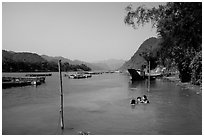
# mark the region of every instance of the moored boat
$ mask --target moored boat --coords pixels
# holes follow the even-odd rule
[[[40,74],[42,73],[36,74],[38,73],[34,73],[32,74],[27,74],[24,76],[37,77],[48,76],[52,76],[52,74],[50,72],[49,74],[47,73]]]
[[[133,81],[144,80],[145,78],[144,72],[143,72],[140,70],[132,69],[128,69],[128,71],[130,74],[132,78],[130,79]]]
[[[143,80],[148,79],[149,76],[150,78],[150,80],[154,80],[158,77],[162,76],[162,74],[160,73],[154,73],[150,74],[152,73],[148,74],[150,73],[145,73],[145,72],[138,69],[139,70],[133,69],[128,69],[128,71],[130,74],[132,78],[131,80],[134,81]]]
[[[43,83],[45,83],[45,77],[2,77],[2,88],[17,87],[21,86],[34,85],[39,85]]]
[[[89,78],[93,76],[90,74],[84,74],[80,73],[82,74],[78,73],[74,73],[76,74],[66,74],[63,76],[68,77],[71,79],[76,79]]]

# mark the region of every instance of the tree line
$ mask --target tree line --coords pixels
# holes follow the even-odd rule
[[[58,70],[58,64],[55,62],[42,62],[34,63],[26,62],[20,61],[22,62],[8,61],[3,61],[2,66],[2,72],[57,72]],[[74,65],[70,64],[67,62],[64,63],[62,63],[61,70],[64,71],[79,71],[77,70],[89,71],[92,69],[83,64],[78,65]]]

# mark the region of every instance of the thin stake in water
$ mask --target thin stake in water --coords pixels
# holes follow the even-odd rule
[[[61,68],[61,61],[60,59],[58,64],[59,68],[59,72],[60,82],[60,86],[61,100],[60,113],[61,117],[61,129],[64,129],[64,122],[63,109],[63,95],[62,82]]]
[[[150,60],[149,62],[149,70],[148,83],[148,93],[150,90]]]

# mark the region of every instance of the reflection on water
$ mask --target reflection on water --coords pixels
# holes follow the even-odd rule
[[[58,73],[53,73],[52,77],[46,77],[46,83],[36,87],[31,86],[15,88],[5,89],[2,90],[2,128],[3,134],[78,134],[79,131],[89,132],[92,134],[103,135],[108,134],[137,135],[168,134],[202,134],[202,114],[201,95],[197,95],[193,92],[191,90],[183,89],[170,82],[159,80],[151,81],[151,88],[149,92],[147,92],[147,85],[146,81],[143,81],[131,83],[128,76],[119,74],[105,74],[94,76],[88,79],[69,79],[63,76],[64,106],[65,130],[62,132],[60,128],[59,117],[60,98]],[[149,104],[142,104],[130,105],[130,99],[143,95],[147,96],[150,102]]]

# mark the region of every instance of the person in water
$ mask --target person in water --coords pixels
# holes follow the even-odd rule
[[[143,95],[142,99],[142,103],[146,103],[144,104],[149,103],[149,100],[148,100],[146,95]]]
[[[137,97],[137,104],[142,103],[142,101],[141,97]]]
[[[131,99],[130,103],[131,105],[135,105],[136,104],[136,100],[134,98],[132,99]]]

